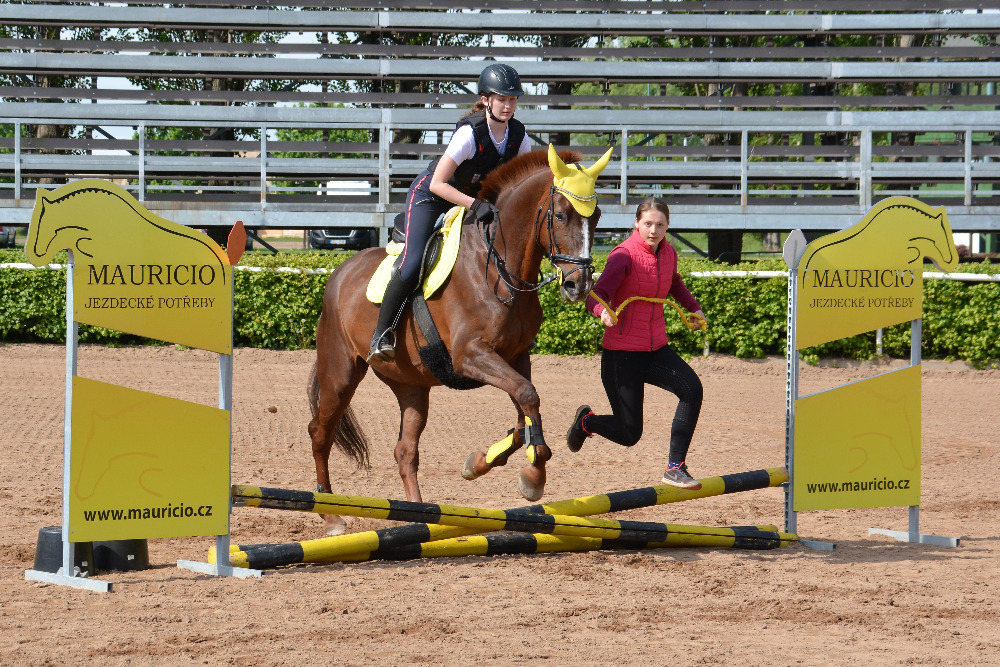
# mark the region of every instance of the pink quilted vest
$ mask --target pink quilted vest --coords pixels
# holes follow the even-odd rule
[[[664,241],[659,245],[657,253],[653,253],[636,231],[631,236],[614,249],[612,253],[628,252],[631,256],[631,268],[615,294],[611,305],[615,308],[630,296],[640,296],[664,298],[669,294],[677,264],[677,255],[675,249]],[[602,347],[613,350],[651,351],[661,348],[668,343],[664,317],[664,305],[644,301],[633,301],[625,309],[616,325],[605,329]]]

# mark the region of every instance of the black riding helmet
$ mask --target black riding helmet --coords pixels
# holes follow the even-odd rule
[[[487,96],[491,94],[520,97],[523,93],[518,74],[511,66],[504,64],[491,64],[481,71],[478,84],[479,94]]]

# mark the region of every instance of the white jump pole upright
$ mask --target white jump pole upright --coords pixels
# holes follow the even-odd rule
[[[787,238],[783,250],[783,257],[788,267],[787,304],[786,373],[786,432],[785,465],[789,475],[789,481],[784,484],[785,496],[785,532],[797,533],[797,514],[794,508],[794,497],[793,480],[795,444],[794,432],[795,422],[795,404],[799,396],[799,356],[796,337],[797,326],[798,264],[807,244],[804,234],[799,230],[794,230]],[[827,551],[835,549],[835,544],[821,541],[799,539],[800,543],[811,549]]]
[[[231,576],[239,578],[260,578],[264,572],[257,569],[233,567],[228,563],[228,555],[230,551],[230,537],[232,510],[232,495],[227,493],[227,528],[225,533],[216,536],[216,563],[211,563],[188,560],[177,560],[177,568],[218,576]],[[232,462],[232,453],[233,355],[219,353],[219,408],[229,412],[230,423],[229,462],[227,466],[228,473],[227,490],[232,484],[231,474]],[[233,279],[230,286],[231,290],[230,301],[233,302],[234,283]],[[232,325],[230,321],[230,340],[232,337]],[[219,563],[219,554],[223,558],[223,562]],[[230,343],[230,350],[234,349]]]
[[[908,531],[895,531],[887,529],[869,528],[868,535],[885,535],[900,541],[950,547],[960,547],[960,538],[921,534],[919,528],[919,505],[910,505],[908,509]],[[911,345],[910,366],[919,366],[922,362],[922,318],[911,320]]]
[[[793,489],[791,478],[794,462],[794,429],[795,401],[798,396],[798,371],[799,357],[796,345],[797,279],[797,268],[798,256],[791,262],[786,258],[789,268],[787,283],[787,327],[786,350],[786,420],[785,465],[789,473],[789,480],[783,484],[785,495],[785,532],[797,533],[797,515],[793,508]]]
[[[71,478],[72,413],[73,399],[73,380],[77,373],[78,345],[78,325],[74,317],[74,273],[75,263],[73,251],[68,249],[68,257],[66,265],[66,349],[67,353],[65,383],[63,464],[61,537],[62,543],[62,568],[55,573],[32,570],[25,570],[25,579],[62,585],[99,592],[111,592],[113,583],[89,578],[84,574],[79,573],[74,565],[75,557],[75,544],[69,541]]]

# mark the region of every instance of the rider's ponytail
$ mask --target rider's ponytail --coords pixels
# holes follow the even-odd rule
[[[460,117],[460,120],[465,118],[473,114],[484,111],[486,107],[480,99],[465,113]]]

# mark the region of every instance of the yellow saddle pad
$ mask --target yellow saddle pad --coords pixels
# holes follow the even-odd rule
[[[434,265],[425,275],[423,285],[423,294],[425,299],[433,295],[443,284],[453,269],[459,249],[462,226],[461,222],[465,213],[465,207],[455,206],[446,213],[441,231],[445,238],[438,258]],[[367,286],[366,296],[372,303],[380,303],[391,276],[392,266],[403,248],[402,244],[390,243],[386,250],[387,255],[375,272]]]

